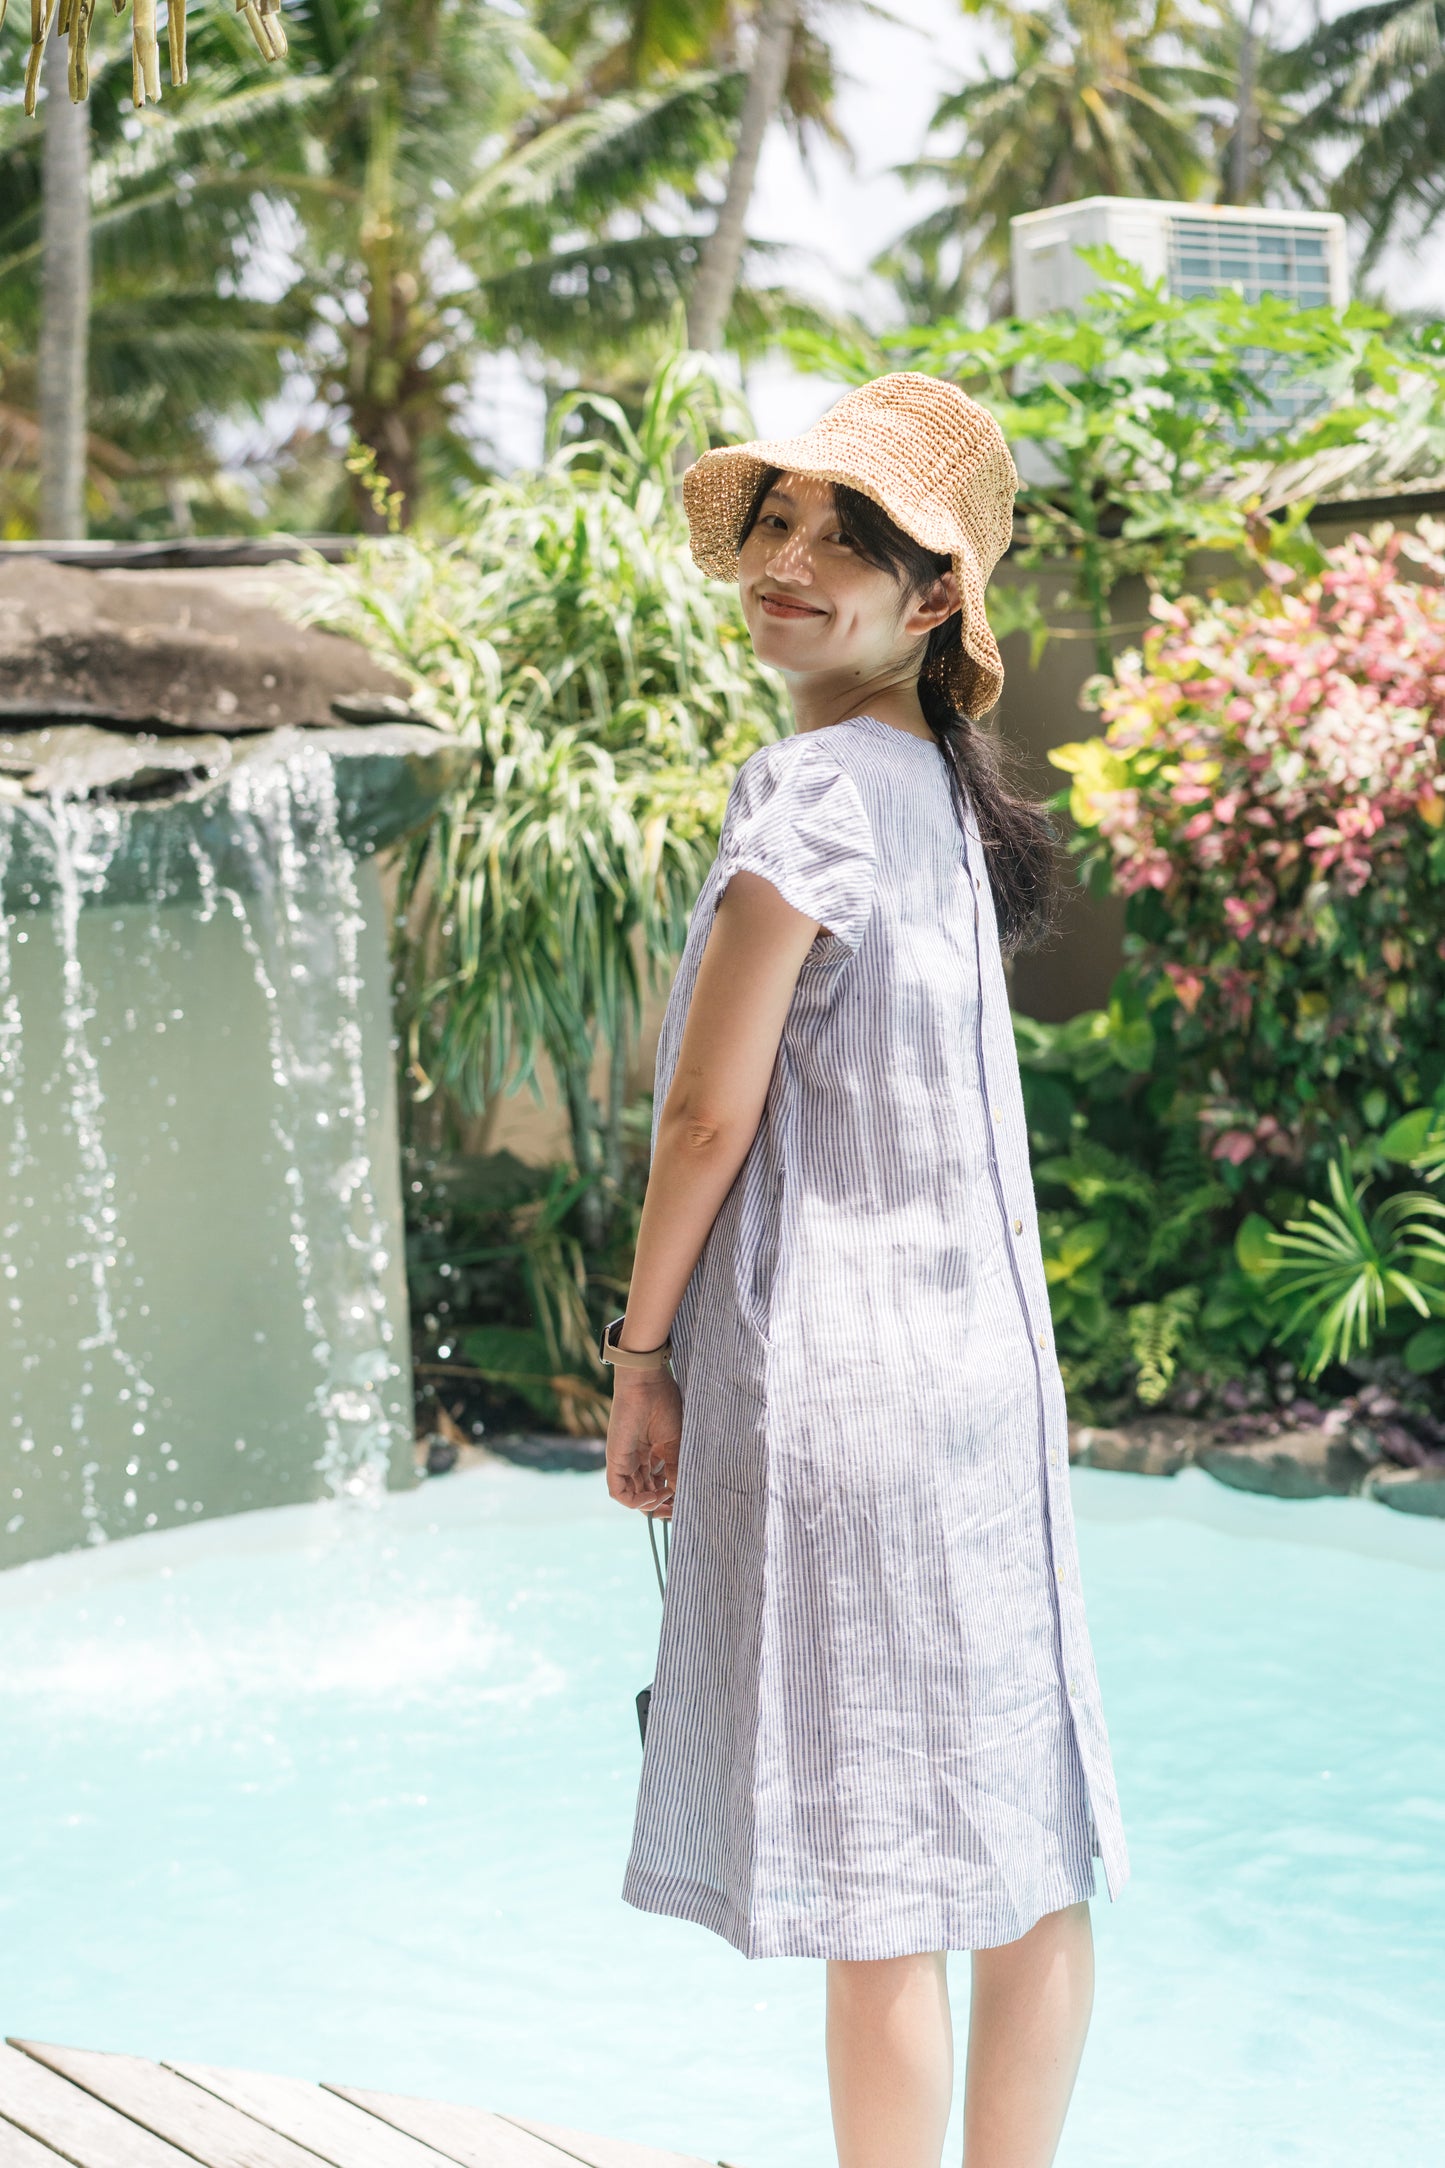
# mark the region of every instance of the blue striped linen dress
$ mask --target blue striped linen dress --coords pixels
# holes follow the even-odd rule
[[[671,1333],[684,1410],[668,1578],[624,1899],[711,1928],[747,1955],[861,1959],[1013,1941],[1046,1912],[1094,1894],[1097,1855],[1113,1900],[1129,1877],[1128,1859],[1082,1595],[1069,1485],[1064,1393],[1053,1345],[1020,1082],[992,896],[972,810],[961,833],[936,745],[866,715],[762,747],[739,770],[667,1006],[657,1058],[653,1143],[714,908],[734,872],[752,869],[823,926],[798,978],[757,1135],[708,1235]]]

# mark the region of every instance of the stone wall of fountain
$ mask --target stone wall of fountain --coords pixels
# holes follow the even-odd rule
[[[411,1393],[385,941],[374,851],[417,821],[459,772],[464,749],[408,712],[401,688],[357,650],[168,575],[100,575],[29,564],[0,570],[0,1564],[207,1515],[330,1495],[364,1497],[411,1480]]]

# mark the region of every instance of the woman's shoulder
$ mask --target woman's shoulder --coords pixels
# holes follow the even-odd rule
[[[774,824],[799,819],[818,819],[835,824],[840,837],[856,848],[861,838],[870,835],[871,827],[854,760],[850,760],[843,727],[832,726],[793,735],[761,745],[738,767],[729,796],[725,826],[762,817]]]
[[[857,786],[869,768],[869,737],[847,722],[790,734],[761,745],[740,764],[734,779],[732,796],[743,802],[793,786],[810,793],[838,781],[847,795],[852,795],[849,785]]]
[[[802,769],[836,769],[841,765],[837,747],[826,742],[834,735],[831,728],[797,732],[761,744],[741,764],[737,772],[738,780],[746,775],[783,774],[796,767]]]

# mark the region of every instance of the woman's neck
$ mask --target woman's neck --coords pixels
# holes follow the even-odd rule
[[[923,715],[915,677],[881,676],[873,681],[832,681],[821,675],[787,679],[798,734],[808,733],[866,715],[932,743],[936,741]]]

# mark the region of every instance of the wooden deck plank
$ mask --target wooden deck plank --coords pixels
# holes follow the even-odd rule
[[[16,2039],[13,2045],[51,2070],[209,2168],[318,2168],[315,2155],[157,2063],[133,2056]]]
[[[335,2168],[454,2168],[453,2160],[332,2092],[308,2080],[193,2063],[168,2063],[163,2066],[310,2150]]]
[[[603,2135],[578,2131],[528,2118],[506,2115],[505,2119],[534,2134],[589,2168],[715,2168],[715,2164],[661,2149],[645,2146]]]
[[[504,2118],[474,2106],[441,2102],[325,2084],[324,2088],[436,2149],[460,2168],[574,2168],[574,2158]]]
[[[12,2045],[0,2046],[0,2116],[72,2164],[72,2168],[195,2168],[194,2156],[178,2151]]]
[[[11,2123],[0,2119],[0,2168],[67,2168],[64,2158]]]

